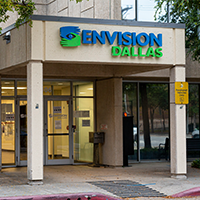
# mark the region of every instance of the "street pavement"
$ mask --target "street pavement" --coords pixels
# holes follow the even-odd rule
[[[188,163],[188,170],[187,179],[177,179],[171,178],[170,171],[170,162],[159,162],[151,163],[147,162],[145,163],[137,163],[133,164],[129,167],[91,167],[87,165],[78,165],[48,166],[44,166],[44,178],[43,185],[28,185],[27,174],[27,167],[9,168],[3,168],[0,174],[0,199],[12,199],[10,197],[16,197],[14,199],[26,196],[30,196],[32,195],[38,198],[41,194],[48,198],[48,195],[52,195],[59,196],[60,194],[64,195],[84,193],[90,195],[95,195],[100,194],[109,196],[114,198],[120,199],[120,197],[114,193],[114,186],[111,184],[108,189],[103,188],[91,183],[97,182],[114,183],[121,183],[128,186],[133,182],[132,186],[144,186],[144,191],[141,195],[145,194],[146,190],[145,187],[165,195],[164,197],[137,197],[131,198],[131,193],[129,197],[123,199],[141,199],[139,200],[149,199],[162,200],[166,198],[173,198],[170,196],[196,187],[200,193],[200,169],[191,168],[191,163]],[[181,198],[184,199],[200,199],[200,195],[195,197],[188,198]],[[190,197],[193,194],[188,193]],[[120,189],[124,189],[123,185]]]

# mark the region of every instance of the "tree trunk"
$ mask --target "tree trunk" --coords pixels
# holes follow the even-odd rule
[[[150,133],[149,125],[148,108],[148,101],[147,97],[146,84],[140,84],[141,99],[142,109],[143,122],[144,136],[144,140],[145,148],[151,148],[151,144]]]
[[[164,110],[162,111],[163,123],[163,129],[165,132],[166,128],[165,125],[165,121]]]
[[[196,127],[196,115],[195,112],[193,116],[194,122],[194,131]]]
[[[151,133],[154,133],[154,122],[153,124],[154,118],[154,109],[150,109],[151,123]]]

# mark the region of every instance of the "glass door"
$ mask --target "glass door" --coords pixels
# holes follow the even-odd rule
[[[1,142],[0,146],[1,148],[1,152],[2,166],[13,166],[16,164],[15,155],[15,131],[15,100],[13,99],[2,99],[1,102]]]
[[[18,159],[18,165],[23,166],[27,165],[27,100],[25,99],[18,99],[17,102],[17,111],[18,115],[17,119],[18,127],[18,152],[19,152],[17,157]]]
[[[71,164],[73,163],[73,148],[72,121],[71,108],[72,100],[64,98],[49,98],[45,100],[45,130],[46,134],[45,135],[45,146],[46,152],[45,150],[46,160],[46,165]]]

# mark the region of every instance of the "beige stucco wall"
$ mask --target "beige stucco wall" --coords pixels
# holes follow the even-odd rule
[[[20,25],[19,29],[16,28],[11,31],[11,42],[8,44],[7,45],[5,40],[3,40],[4,33],[0,38],[0,69],[4,69],[8,67],[13,67],[18,65],[22,65],[26,62],[31,59],[31,33],[30,29],[32,28],[26,24],[25,24],[21,26]]]

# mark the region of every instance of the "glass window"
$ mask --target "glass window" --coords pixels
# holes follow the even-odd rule
[[[43,95],[69,95],[71,94],[70,89],[70,82],[56,81],[44,81],[43,84]]]
[[[189,84],[189,104],[187,106],[187,138],[199,138],[199,86],[196,84]]]
[[[73,82],[73,96],[93,96],[93,82]]]
[[[27,95],[27,81],[17,81],[17,95]]]
[[[155,10],[156,2],[153,0],[122,0],[121,3],[122,11],[121,11],[123,21],[124,20],[131,20],[142,21],[155,22],[154,16],[155,14],[156,8]],[[163,8],[160,14],[161,15],[163,15],[167,12],[164,10],[168,9],[165,7],[167,7],[165,3],[163,7]],[[137,18],[136,15],[136,9],[137,11]],[[136,8],[137,5],[137,10]],[[156,21],[158,21],[157,19]],[[158,18],[158,15],[157,16]]]
[[[162,158],[169,159],[169,150],[168,145],[161,145],[169,143],[169,114],[168,91],[168,84],[154,84],[140,83],[140,120],[139,124],[140,128],[140,154],[141,160],[148,159],[155,159],[157,160]]]
[[[139,0],[138,3],[138,21],[151,21],[151,22],[155,21],[154,18],[155,10],[154,6],[157,4],[153,1],[155,0]]]
[[[135,1],[133,0],[122,0],[121,4],[122,8],[121,13],[122,11],[121,15],[122,13],[122,19],[127,20],[125,19],[131,20],[135,20],[136,16],[135,15]]]
[[[2,141],[2,165],[15,165],[15,101],[12,99],[2,99],[1,102],[1,123]]]
[[[14,88],[15,90],[14,85],[14,81],[1,81],[1,87],[2,91],[1,89],[1,95],[4,96],[14,96],[15,95],[14,92]]]
[[[93,162],[93,143],[89,143],[89,132],[93,132],[94,130],[94,117],[93,98],[76,98],[74,99],[73,100],[73,109],[74,113],[73,118],[73,123],[76,127],[73,134],[74,134],[74,161],[77,162]]]
[[[198,139],[200,138],[199,131],[199,85],[197,84],[189,84],[189,103],[187,106],[186,122],[187,122],[186,132],[187,142],[189,142],[189,140]],[[197,151],[188,151],[187,154],[187,158],[190,158],[194,160],[194,158],[199,158],[199,152]]]
[[[133,127],[133,136],[134,144],[133,142],[134,148],[134,155],[129,155],[128,158],[129,162],[130,162],[137,159],[137,85],[136,83],[124,82],[123,85],[123,117],[132,117],[133,121],[132,123]]]

